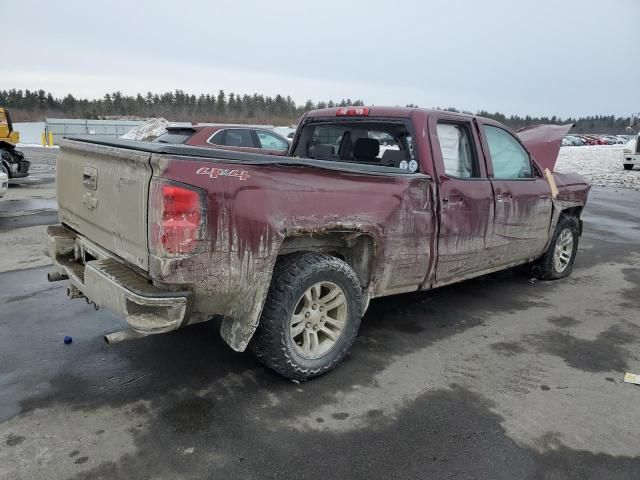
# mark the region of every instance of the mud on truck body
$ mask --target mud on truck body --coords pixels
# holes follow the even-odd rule
[[[350,349],[370,300],[381,296],[430,289],[522,264],[530,264],[539,278],[558,279],[570,273],[581,232],[580,216],[590,187],[577,175],[552,173],[562,137],[571,126],[537,126],[517,133],[494,121],[473,116],[411,108],[359,107],[311,111],[302,116],[287,158],[187,146],[80,137],[63,140],[57,163],[57,189],[60,224],[47,227],[48,251],[56,266],[49,280],[69,279],[68,295],[114,311],[126,320],[128,328],[105,337],[110,342],[171,331],[221,315],[221,336],[236,352],[250,348],[263,363],[291,380],[306,380],[334,368]]]

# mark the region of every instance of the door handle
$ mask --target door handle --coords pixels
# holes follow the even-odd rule
[[[446,204],[451,205],[463,203],[463,199],[462,196],[457,196],[453,195],[451,196],[443,197],[442,200],[443,204]]]
[[[498,194],[496,197],[496,201],[498,202],[502,202],[503,200],[503,198],[501,194]]]

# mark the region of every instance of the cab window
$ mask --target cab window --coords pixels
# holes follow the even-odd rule
[[[280,151],[287,151],[289,147],[289,143],[278,136],[270,132],[261,130],[257,130],[256,133],[258,137],[260,143],[260,147],[264,149]]]
[[[532,167],[528,152],[521,145],[509,132],[497,127],[485,125],[484,129],[491,157],[494,175],[495,179],[528,179],[533,178]]]
[[[255,148],[252,136],[250,130],[246,129],[226,129],[218,132],[209,139],[209,143],[216,145],[220,145],[236,147],[240,147]]]
[[[466,178],[480,178],[477,158],[472,145],[472,139],[467,125],[458,124],[438,123],[436,128],[446,175],[452,177],[465,179]]]

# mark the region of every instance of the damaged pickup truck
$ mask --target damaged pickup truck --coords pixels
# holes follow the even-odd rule
[[[57,191],[60,224],[47,227],[48,252],[56,267],[49,280],[69,279],[68,295],[116,312],[127,321],[127,329],[106,336],[107,343],[166,332],[221,316],[221,335],[234,351],[250,348],[261,362],[289,379],[303,381],[333,369],[343,359],[356,338],[361,319],[373,297],[426,290],[527,263],[540,279],[558,279],[571,273],[581,231],[581,216],[590,186],[579,176],[552,172],[562,138],[571,126],[534,126],[515,133],[493,120],[447,112],[408,108],[352,107],[307,112],[300,120],[288,158],[189,146],[72,136],[63,142],[57,162]]]

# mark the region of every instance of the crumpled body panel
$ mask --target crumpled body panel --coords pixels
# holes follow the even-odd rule
[[[518,136],[527,149],[532,155],[537,164],[544,169],[547,168],[553,172],[563,138],[573,126],[573,124],[567,124],[565,125],[536,125],[522,128],[516,132]]]

